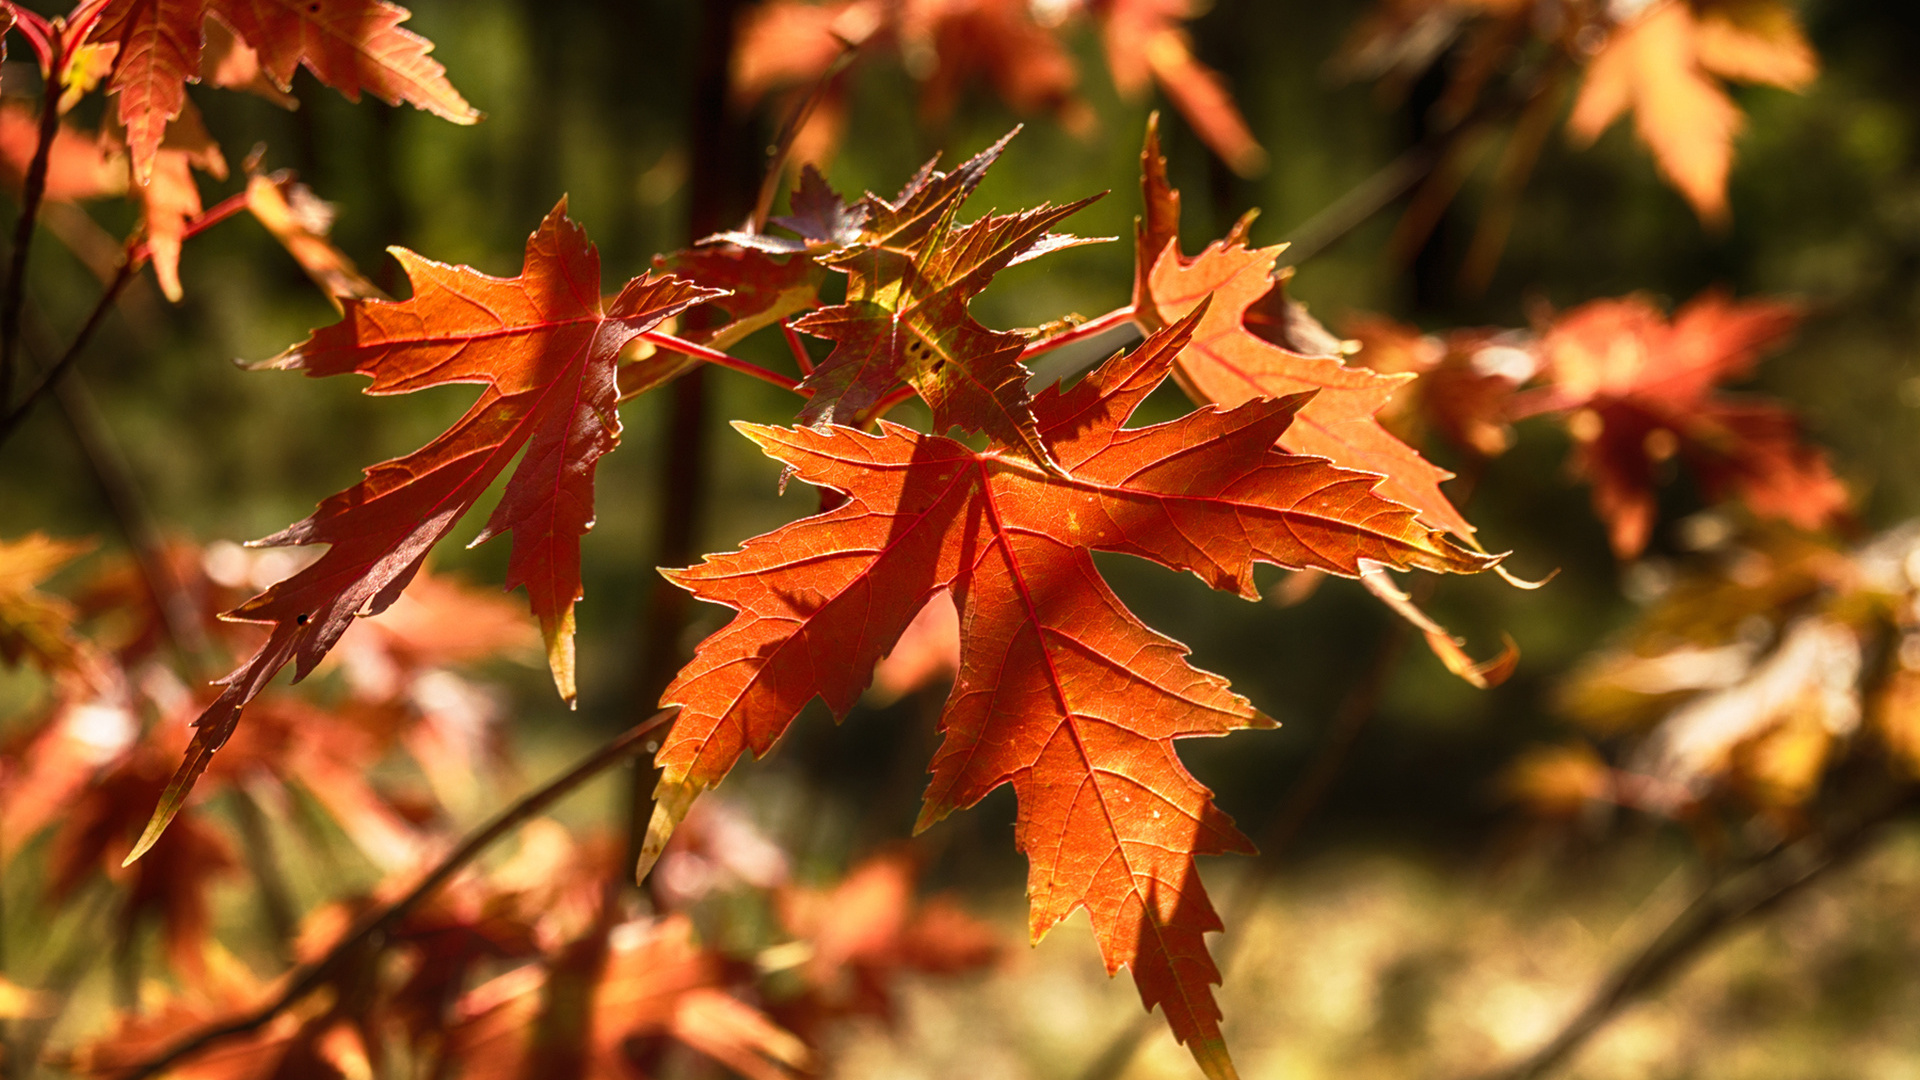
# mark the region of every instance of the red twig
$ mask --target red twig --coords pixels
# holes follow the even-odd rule
[[[658,347],[683,354],[726,369],[742,373],[804,396],[810,396],[809,392],[800,388],[798,381],[718,351],[657,330],[641,333],[640,338]]]
[[[223,200],[189,220],[182,236],[183,241],[194,237],[248,209],[247,192],[242,191]],[[151,254],[148,242],[142,239],[128,252],[131,263],[137,269],[145,265]]]
[[[794,357],[797,366],[803,377],[811,376],[814,369],[812,360],[798,334],[793,328],[789,320],[782,319],[780,325],[783,335]]]
[[[1135,311],[1130,304],[1109,312],[1056,335],[1030,343],[1023,349],[1019,359],[1024,363],[1034,358],[1062,347],[1095,337],[1132,320]]]
[[[4,285],[0,287],[0,405],[10,400],[25,292],[25,278],[31,246],[47,184],[52,148],[59,129],[59,112],[57,106],[59,96],[58,69],[64,61],[64,51],[56,41],[50,56],[42,59],[46,69],[36,147],[23,181],[20,214],[15,229],[11,263]]]
[[[871,414],[875,418],[883,417],[895,407],[910,398],[914,397],[916,393],[915,389],[910,385],[904,385],[891,392],[880,400],[874,407]]]

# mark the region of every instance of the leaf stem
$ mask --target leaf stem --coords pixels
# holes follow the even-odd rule
[[[42,108],[36,147],[23,183],[20,213],[16,223],[11,263],[4,284],[0,289],[0,402],[10,401],[25,293],[25,275],[40,208],[46,189],[52,149],[59,129],[58,76],[65,54],[59,36],[55,34],[42,92]]]
[[[803,378],[812,375],[814,368],[812,360],[797,332],[792,326],[790,320],[782,319],[779,324],[784,338],[795,360],[797,367]]]
[[[1029,343],[1021,352],[1019,359],[1023,364],[1036,357],[1066,346],[1095,337],[1132,320],[1136,310],[1130,305],[1125,305],[1053,336]]]
[[[181,237],[182,241],[193,238],[215,226],[247,210],[249,205],[246,191],[244,190],[226,198],[189,220]],[[151,254],[148,243],[143,239],[133,245],[130,251],[130,258],[136,270],[144,266]]]
[[[368,914],[321,958],[294,971],[284,990],[254,1010],[200,1030],[153,1057],[119,1073],[115,1080],[148,1080],[218,1042],[255,1031],[327,983],[346,960],[370,946],[377,950],[385,944],[386,935],[407,915],[488,848],[592,778],[646,749],[648,737],[675,718],[678,709],[664,710],[598,748],[566,772],[513,803],[444,857],[411,891],[385,907]]]
[[[639,335],[641,339],[661,348],[705,361],[710,364],[750,376],[795,393],[810,396],[809,392],[800,388],[798,381],[786,376],[705,346],[694,343],[662,331],[648,331]]]

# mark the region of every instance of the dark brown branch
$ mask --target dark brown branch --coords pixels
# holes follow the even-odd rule
[[[24,179],[20,215],[16,223],[11,264],[0,295],[0,402],[10,402],[25,294],[25,279],[31,244],[47,184],[52,148],[59,129],[58,90],[57,74],[64,62],[63,50],[56,44],[42,94],[42,108],[36,149]]]
[[[349,934],[333,946],[325,956],[297,970],[280,993],[252,1011],[205,1028],[145,1062],[119,1073],[116,1080],[148,1080],[216,1043],[257,1030],[313,992],[325,986],[351,958],[382,947],[388,934],[403,918],[491,846],[589,780],[647,749],[649,737],[672,720],[678,710],[663,710],[599,748],[566,772],[510,805],[441,860],[412,890],[391,904],[364,917]]]
[[[55,384],[79,358],[122,292],[137,277],[138,263],[129,258],[123,262],[79,332],[64,354],[50,367],[43,371],[36,383],[4,417],[0,417],[0,446],[15,432],[38,401],[49,393]]]
[[[1824,831],[1782,847],[1752,867],[1710,887],[1657,936],[1608,975],[1585,1007],[1573,1016],[1552,1039],[1524,1060],[1489,1076],[1489,1080],[1533,1080],[1554,1071],[1622,1010],[1660,987],[1734,927],[1763,913],[1863,852],[1881,827],[1920,800],[1920,788],[1907,787],[1875,807]]]

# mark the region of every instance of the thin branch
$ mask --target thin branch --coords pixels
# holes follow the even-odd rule
[[[790,320],[782,319],[779,325],[797,366],[803,377],[809,376],[813,373],[814,367],[812,360],[797,332],[792,326]]]
[[[801,389],[797,380],[710,348],[661,331],[649,331],[638,335],[641,339],[661,348],[701,360],[719,367],[745,374],[793,392],[810,396],[808,391]]]
[[[443,858],[412,890],[391,904],[364,917],[349,934],[333,946],[325,956],[297,970],[281,992],[255,1010],[200,1030],[154,1057],[119,1074],[117,1080],[148,1080],[216,1043],[257,1030],[313,992],[322,988],[349,958],[383,946],[388,933],[413,910],[493,844],[508,835],[589,780],[613,766],[647,750],[648,738],[674,718],[677,709],[664,710],[600,747],[566,772],[509,806]]]
[[[1435,138],[1409,149],[1288,234],[1289,245],[1279,258],[1279,265],[1297,265],[1322,252],[1368,221],[1418,184],[1444,159],[1448,150],[1468,125],[1462,124]]]
[[[137,275],[138,263],[129,259],[124,261],[67,351],[50,367],[45,370],[37,382],[5,416],[0,418],[0,446],[10,437],[37,403],[78,359],[119,296]]]
[[[42,94],[42,111],[36,148],[23,183],[20,215],[16,223],[11,263],[4,284],[0,289],[0,404],[10,400],[25,292],[25,278],[32,239],[35,233],[40,206],[45,193],[53,144],[59,130],[58,87],[57,76],[65,57],[56,34]]]
[[[916,395],[917,391],[910,385],[904,385],[897,388],[879,400],[869,411],[870,416],[877,419],[886,415],[895,407]]]
[[[1862,853],[1881,827],[1920,800],[1920,788],[1908,786],[1889,799],[1843,824],[1781,848],[1745,871],[1710,887],[1650,942],[1606,977],[1586,1006],[1576,1014],[1541,1048],[1511,1067],[1489,1075],[1492,1080],[1532,1080],[1546,1075],[1562,1064],[1623,1009],[1656,990],[1735,926],[1771,910],[1779,903]]]
[[[1132,305],[1125,305],[1058,334],[1029,343],[1021,352],[1019,360],[1024,363],[1054,350],[1095,337],[1132,320],[1135,313]]]
[[[182,242],[193,238],[219,224],[249,209],[248,194],[244,189],[196,215],[188,221],[180,238]],[[136,271],[150,259],[151,253],[148,241],[142,240],[132,246],[130,258]]]

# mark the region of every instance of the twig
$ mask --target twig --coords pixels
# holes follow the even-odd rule
[[[11,264],[0,297],[0,404],[10,400],[25,292],[25,274],[40,207],[46,188],[52,149],[59,130],[58,74],[65,60],[61,36],[56,33],[42,95],[42,110],[36,149],[24,179],[20,215],[16,223]]]
[[[50,367],[45,370],[37,382],[4,417],[0,417],[0,446],[16,431],[37,402],[50,391],[53,386],[78,359],[121,293],[137,274],[138,264],[131,259],[126,259],[65,353]]]
[[[1761,914],[1864,851],[1877,829],[1916,803],[1920,788],[1904,787],[1895,796],[1840,826],[1787,845],[1748,869],[1710,887],[1655,938],[1606,977],[1589,1002],[1537,1051],[1506,1069],[1488,1075],[1490,1080],[1533,1080],[1554,1070],[1625,1007],[1655,990],[1734,926]]]
[[[1289,245],[1279,257],[1279,266],[1297,265],[1320,253],[1369,220],[1419,183],[1440,163],[1456,138],[1468,125],[1462,124],[1435,138],[1409,149],[1288,234]]]
[[[788,319],[782,319],[779,324],[788,346],[794,358],[798,369],[803,377],[809,376],[813,373],[814,367],[811,356],[807,351],[804,344]]]
[[[702,360],[710,364],[751,376],[792,392],[806,394],[797,381],[789,377],[710,348],[661,331],[642,332],[639,337],[657,347]]]
[[[344,961],[370,947],[377,950],[397,923],[492,845],[596,775],[646,749],[649,736],[672,720],[678,710],[663,710],[594,751],[568,771],[513,803],[454,849],[403,897],[363,918],[352,932],[332,947],[325,956],[295,971],[283,991],[252,1011],[203,1029],[155,1056],[120,1073],[116,1080],[148,1080],[215,1043],[257,1030],[308,995],[324,986]]]
[[[1019,355],[1020,362],[1026,363],[1039,356],[1063,347],[1093,338],[1132,320],[1135,313],[1132,305],[1125,305],[1052,336],[1029,343]]]

